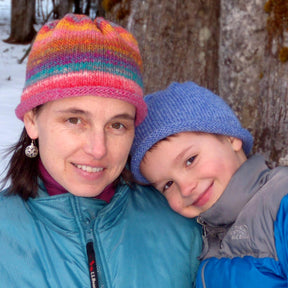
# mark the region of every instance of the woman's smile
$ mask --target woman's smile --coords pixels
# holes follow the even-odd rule
[[[61,186],[74,195],[88,197],[94,197],[98,195],[121,174],[126,164],[129,152],[134,136],[136,108],[131,104],[117,99],[91,96],[83,96],[79,97],[65,98],[45,103],[37,115],[30,114],[32,123],[30,133],[33,138],[38,138],[41,161],[48,172]]]
[[[72,164],[76,167],[84,171],[89,173],[93,173],[100,172],[104,170],[104,168],[96,167],[94,167],[86,165]]]

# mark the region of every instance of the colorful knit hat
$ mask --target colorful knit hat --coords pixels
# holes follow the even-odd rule
[[[250,133],[242,127],[238,119],[231,108],[224,102],[224,100],[210,91],[191,82],[186,82],[182,84],[173,83],[165,90],[148,95],[144,99],[148,108],[148,114],[142,124],[136,128],[134,141],[131,151],[131,170],[136,180],[145,184],[149,183],[143,176],[140,171],[140,164],[145,154],[154,144],[170,135],[186,131],[202,132],[230,136],[242,139],[244,152],[248,155],[253,145],[253,139]]]
[[[43,26],[38,33],[29,56],[26,71],[26,83],[21,98],[21,102],[16,109],[16,116],[22,120],[25,113],[39,105],[55,100],[70,97],[91,95],[118,99],[133,104],[136,108],[136,125],[142,122],[147,113],[147,108],[143,99],[142,62],[137,42],[133,36],[123,28],[102,18],[97,18],[93,21],[85,15],[67,14],[64,18],[49,23]]]

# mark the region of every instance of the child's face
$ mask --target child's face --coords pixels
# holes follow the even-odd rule
[[[192,218],[197,216],[211,207],[220,197],[227,186],[232,176],[245,160],[247,159],[242,149],[242,141],[236,138],[203,133],[182,132],[159,143],[145,154],[140,166],[141,174],[156,188],[164,194],[173,210],[186,217]]]

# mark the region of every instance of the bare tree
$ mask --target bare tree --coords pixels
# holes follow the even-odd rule
[[[35,0],[12,0],[11,4],[11,29],[9,38],[3,41],[9,43],[22,44],[26,44],[31,42],[34,37],[36,33],[33,26],[35,22]]]
[[[192,80],[218,93],[218,54],[220,18],[220,0],[197,0],[193,1],[187,0],[176,0],[172,1],[160,0],[148,0],[144,1],[132,0],[127,0],[115,1],[105,1],[106,17],[121,24],[126,27],[133,33],[138,40],[144,63],[144,81],[146,93],[150,93],[159,89],[163,89],[173,81],[179,81]],[[110,2],[116,3],[112,8]]]
[[[288,37],[283,30],[288,28],[288,13],[287,0],[275,1],[266,1],[266,5],[272,2],[277,13],[281,13],[274,26],[272,17],[269,20],[269,14],[265,13],[265,1],[251,1],[241,0],[237,1],[223,0],[221,11],[221,25],[220,60],[219,64],[220,70],[219,86],[221,96],[226,99],[237,113],[245,127],[249,128],[254,137],[254,151],[265,155],[272,166],[279,164],[288,166],[288,128],[287,124],[288,114],[288,62],[284,62],[279,56],[279,51],[282,43],[287,43]]]
[[[64,15],[68,13],[73,12],[73,10],[74,0],[52,0],[53,4],[54,16],[54,18],[59,19],[60,19],[65,16]],[[80,1],[75,1],[75,3],[79,2]]]
[[[250,130],[255,138],[253,152],[263,154],[269,160],[271,165],[288,165],[288,68],[288,4],[287,0],[272,1],[244,0],[233,1],[229,0],[176,0],[172,1],[158,0],[118,0],[110,1],[106,0],[104,8],[107,17],[129,29],[136,37],[139,43],[144,62],[144,85],[146,94],[165,87],[173,81],[184,81],[191,80],[214,91],[224,98],[237,114],[244,126]]]
[[[164,88],[173,81],[181,82],[190,80],[210,89],[223,97],[236,112],[244,126],[250,130],[255,139],[254,151],[265,155],[272,165],[283,164],[288,166],[288,79],[288,9],[287,0],[272,1],[244,0],[233,1],[229,0],[175,0],[171,1],[161,0],[91,0],[91,8],[89,0],[52,0],[56,6],[60,4],[58,12],[60,18],[68,12],[88,13],[89,9],[96,9],[96,15],[101,15],[125,27],[133,33],[138,40],[144,63],[144,82],[145,92],[149,93]],[[25,13],[17,18],[16,14],[11,18],[21,22],[23,17],[31,17],[29,10],[24,4],[35,2],[35,0],[12,0],[19,9],[24,7]]]

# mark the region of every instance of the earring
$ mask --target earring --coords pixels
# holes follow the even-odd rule
[[[34,140],[32,140],[31,144],[25,148],[25,155],[30,158],[35,158],[38,154],[38,149],[36,145],[34,144]]]

